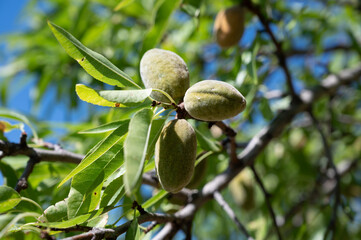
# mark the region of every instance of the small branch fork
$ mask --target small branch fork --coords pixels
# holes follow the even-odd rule
[[[292,97],[297,97],[292,80],[292,76],[291,75],[288,67],[287,64],[286,56],[282,48],[282,43],[277,40],[270,27],[270,21],[262,14],[261,9],[263,9],[259,6],[257,6],[250,0],[243,0],[242,5],[243,6],[247,8],[256,15],[264,27],[266,31],[270,37],[273,43],[276,48],[276,53],[279,63],[285,74],[286,78],[286,82],[288,86],[289,91]]]
[[[215,197],[215,192],[219,192],[227,186],[231,180],[247,166],[252,166],[257,157],[269,143],[273,139],[281,135],[283,131],[292,121],[294,117],[301,112],[308,111],[315,101],[323,96],[334,94],[340,86],[349,84],[361,77],[361,64],[357,67],[343,70],[337,75],[330,75],[326,78],[322,80],[321,84],[311,89],[306,89],[301,92],[298,99],[293,99],[289,107],[279,112],[269,125],[265,127],[249,141],[241,153],[236,156],[239,163],[229,168],[215,177],[210,181],[199,191],[190,191],[184,188],[180,193],[188,198],[187,204],[175,214],[169,214],[151,213],[145,212],[138,217],[139,224],[147,222],[156,222],[159,224],[166,223],[162,230],[156,235],[154,239],[168,239],[172,236],[186,224],[190,223],[198,209],[204,204]],[[0,140],[0,159],[5,156],[23,155],[30,156],[35,153],[40,161],[55,161],[79,163],[84,156],[61,150],[54,150],[54,151],[24,147],[24,144],[18,144],[5,142]],[[127,231],[132,221],[129,221],[120,226],[113,228],[94,228],[88,232],[69,238],[72,239],[96,239],[96,236],[113,239]],[[158,184],[151,175],[147,180],[153,184]]]

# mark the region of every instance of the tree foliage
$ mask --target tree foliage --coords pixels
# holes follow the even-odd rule
[[[6,36],[7,42],[16,56],[15,60],[2,67],[0,123],[0,169],[4,184],[0,188],[0,238],[9,239],[70,238],[76,236],[80,239],[105,238],[146,239],[189,238],[208,239],[356,239],[360,234],[360,176],[361,138],[360,36],[361,5],[356,1],[283,1],[261,0],[194,1],[146,0],[73,0],[29,1],[24,15],[32,21],[25,33]],[[170,50],[181,56],[188,65],[191,85],[205,79],[217,79],[233,85],[246,97],[247,107],[243,113],[226,121],[210,122],[188,119],[196,131],[197,147],[198,186],[193,189],[186,188],[175,194],[168,193],[160,187],[155,170],[154,148],[161,130],[170,119],[184,116],[184,108],[169,97],[173,104],[159,104],[150,97],[153,90],[144,88],[139,72],[139,62],[144,52],[155,47]],[[220,10],[240,3],[244,9],[245,32],[238,45],[223,50],[216,43],[212,32],[215,16]],[[22,114],[9,108],[13,86],[25,86],[30,77],[33,81],[32,112]],[[40,113],[47,109],[52,113],[60,101],[65,104],[64,115],[74,111],[88,120],[61,124],[65,134],[58,136],[57,124],[41,121]],[[11,133],[19,134],[19,142],[9,140]]]

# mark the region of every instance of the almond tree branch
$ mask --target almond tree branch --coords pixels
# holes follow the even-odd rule
[[[290,93],[293,97],[296,97],[296,95],[293,84],[291,75],[289,69],[287,65],[286,56],[282,48],[282,43],[277,40],[270,27],[270,21],[262,14],[260,6],[256,6],[251,0],[243,0],[242,4],[257,16],[264,27],[266,31],[270,37],[276,48],[276,53],[279,63],[283,70],[285,74],[286,78],[286,82],[288,86]]]
[[[251,167],[251,168],[256,180],[256,181],[260,187],[264,195],[265,200],[268,210],[270,213],[274,227],[276,231],[278,239],[281,240],[282,240],[282,236],[280,232],[280,230],[277,223],[276,216],[274,211],[270,200],[271,196],[267,190],[266,190],[264,185],[255,168],[253,164]]]
[[[0,158],[8,156],[15,156],[20,155],[29,156],[29,157],[34,155],[38,157],[39,161],[62,162],[74,163],[78,164],[82,160],[84,156],[79,154],[73,153],[62,149],[52,150],[48,150],[44,149],[27,147],[28,148],[23,148],[21,144],[17,143],[13,143],[7,142],[0,140],[0,151],[1,153]]]
[[[244,226],[239,220],[234,212],[224,199],[221,194],[217,191],[215,191],[213,196],[214,198],[217,202],[223,209],[234,222],[237,226],[243,233],[247,238],[249,240],[253,240],[253,239],[250,235],[247,230]]]

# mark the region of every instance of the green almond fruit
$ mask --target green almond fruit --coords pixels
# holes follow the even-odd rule
[[[156,144],[155,151],[155,163],[157,172],[161,185],[166,191],[174,193],[178,192],[189,183],[193,175],[196,157],[197,145],[196,135],[194,130],[190,124],[184,119],[176,119],[169,122],[163,129]]]
[[[183,59],[179,56],[173,52],[167,50],[157,49],[156,48],[147,51],[143,56],[140,62],[140,70],[141,78],[146,88],[150,88],[163,90],[171,96],[177,103],[181,101],[186,91],[189,87],[189,74],[187,66]],[[170,103],[170,100],[163,94],[159,92],[153,91],[151,97],[160,102]]]
[[[221,121],[235,116],[244,110],[246,106],[246,101],[243,95],[235,88],[231,85],[227,83],[219,81],[213,80],[205,80],[195,84],[187,90],[184,99],[184,103],[186,111],[194,118],[199,120],[208,121]]]

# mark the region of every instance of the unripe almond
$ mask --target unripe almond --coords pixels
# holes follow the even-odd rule
[[[221,121],[235,116],[244,110],[246,106],[246,101],[242,94],[235,88],[231,85],[227,83],[219,81],[213,80],[205,80],[195,84],[187,90],[184,99],[184,105],[186,110],[193,118],[205,121]]]
[[[186,91],[189,87],[189,74],[187,66],[183,59],[179,56],[173,52],[167,50],[157,49],[156,48],[147,51],[143,56],[140,62],[140,72],[142,80],[146,88],[153,88],[162,90],[169,94],[177,103],[182,99]],[[160,102],[170,103],[170,100],[162,93],[152,91],[151,97]]]
[[[189,123],[184,119],[176,119],[169,122],[163,129],[156,144],[155,151],[155,160],[156,168],[160,183],[165,190],[169,192],[175,193],[179,191],[189,183],[193,175],[197,148],[197,143],[195,131]]]
[[[214,32],[218,45],[224,48],[227,48],[237,44],[241,38],[243,34],[244,30],[244,11],[242,7],[238,5],[229,8],[221,11],[217,14],[214,25]]]

